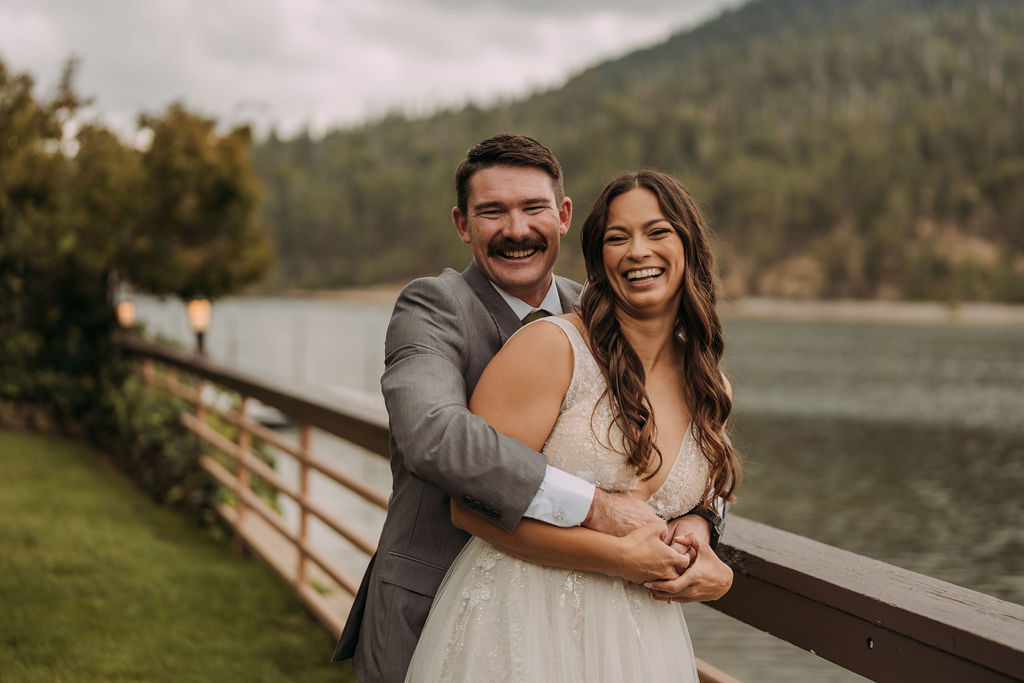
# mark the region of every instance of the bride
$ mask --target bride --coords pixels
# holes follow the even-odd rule
[[[730,388],[719,368],[724,345],[716,307],[715,280],[707,227],[693,198],[675,179],[656,171],[643,171],[618,177],[603,190],[583,225],[582,240],[588,278],[577,312],[532,323],[513,336],[488,366],[476,387],[469,407],[500,431],[544,452],[552,466],[577,474],[607,491],[625,491],[647,502],[663,521],[678,517],[696,505],[731,499],[741,475],[738,460],[723,431],[731,406]],[[676,576],[700,555],[722,564],[707,544],[691,535],[668,539],[665,523],[653,523],[620,538],[579,527],[563,529],[525,518],[510,535],[452,501],[453,523],[474,535],[450,569],[436,597],[408,672],[406,681],[697,681],[694,658],[682,612],[661,580]],[[656,533],[672,546],[661,576],[645,574],[633,560],[638,541]]]

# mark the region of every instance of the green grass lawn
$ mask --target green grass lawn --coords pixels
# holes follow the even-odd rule
[[[349,664],[328,664],[334,641],[308,613],[290,589],[272,570],[255,560],[244,558],[213,542],[173,512],[155,505],[97,454],[73,442],[57,438],[0,430],[0,682],[102,681],[354,681]]]

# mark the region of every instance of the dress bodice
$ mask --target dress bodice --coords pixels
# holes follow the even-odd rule
[[[627,460],[622,442],[622,432],[615,423],[610,396],[605,391],[607,384],[583,337],[573,323],[563,318],[547,317],[532,324],[556,324],[566,335],[573,350],[573,367],[572,378],[561,406],[560,414],[542,450],[552,466],[580,477],[609,492],[626,492],[637,488],[639,477]],[[699,502],[705,490],[708,477],[708,464],[694,437],[691,421],[685,433],[676,458],[664,483],[648,500],[650,507],[663,519],[668,520],[686,513]],[[671,457],[665,454],[665,462]]]

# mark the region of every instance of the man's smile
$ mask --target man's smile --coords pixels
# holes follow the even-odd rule
[[[512,261],[528,259],[539,252],[545,251],[547,246],[546,242],[542,239],[529,239],[516,241],[507,239],[499,239],[489,245],[488,254]]]
[[[501,256],[510,259],[519,259],[528,257],[536,253],[537,249],[522,249],[520,250],[514,250],[499,252]]]

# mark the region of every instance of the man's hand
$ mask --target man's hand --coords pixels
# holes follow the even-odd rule
[[[698,515],[694,515],[690,514],[675,518],[668,522],[669,539],[686,536],[688,534],[692,534],[699,540],[705,543],[710,543],[710,529],[707,521]]]
[[[632,531],[620,540],[620,550],[616,555],[614,568],[609,573],[638,584],[655,581],[660,583],[675,580],[682,580],[681,574],[689,565],[690,560],[684,548],[681,552],[678,545],[674,547],[666,544],[664,535],[666,528],[664,523],[659,520]]]
[[[582,526],[614,536],[624,536],[635,530],[648,524],[661,521],[646,503],[625,493],[608,493],[596,487],[594,498],[589,512]]]
[[[731,587],[733,579],[732,569],[718,558],[706,541],[691,532],[672,537],[672,547],[680,550],[684,547],[689,551],[691,562],[678,578],[656,581],[649,581],[644,584],[657,600],[684,602],[701,602],[715,600],[723,596]],[[706,532],[706,524],[698,518]]]

